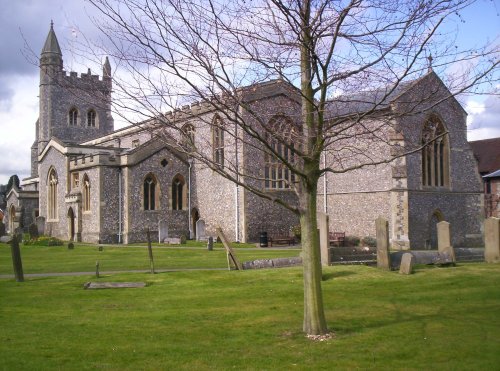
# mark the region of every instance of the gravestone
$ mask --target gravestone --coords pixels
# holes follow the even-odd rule
[[[205,229],[205,221],[201,219],[199,219],[196,223],[196,238],[198,241],[207,239],[206,238]]]
[[[331,262],[331,258],[329,252],[329,219],[328,215],[322,212],[317,212],[317,221],[319,232],[320,247],[321,259],[321,264],[324,266],[329,266]]]
[[[24,281],[24,277],[22,263],[21,254],[19,244],[19,240],[15,234],[12,238],[11,243],[11,252],[14,272],[16,281],[18,282],[22,282]]]
[[[44,235],[45,233],[45,217],[41,216],[39,216],[35,218],[35,223],[37,227],[39,235]]]
[[[159,243],[162,243],[167,237],[168,239],[168,226],[167,221],[161,220],[158,223],[158,239]]]
[[[450,225],[451,224],[445,221],[440,221],[442,222],[437,223],[438,245],[438,250],[442,263],[455,263],[456,260],[453,248],[451,244]]]
[[[207,248],[208,251],[212,251],[213,249],[213,237],[208,237]]]
[[[33,223],[29,225],[29,231],[30,239],[37,239],[39,236],[39,234],[37,226],[35,223]]]
[[[377,250],[377,267],[381,269],[387,270],[391,269],[390,261],[389,246],[389,236],[388,221],[382,217],[376,218],[376,228]]]
[[[484,225],[485,235],[485,250],[484,254],[485,262],[490,263],[496,263],[500,262],[500,218],[491,217],[486,220]]]
[[[414,256],[410,253],[404,253],[401,260],[400,270],[399,273],[408,275],[412,273],[413,271],[413,267],[415,260]]]
[[[4,236],[6,233],[6,228],[4,223],[0,221],[0,237]]]

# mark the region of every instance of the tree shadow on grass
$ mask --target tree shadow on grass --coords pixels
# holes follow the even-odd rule
[[[322,276],[322,281],[326,281],[336,278],[348,276],[356,274],[355,272],[346,270],[345,271],[341,271],[328,273],[324,273]]]

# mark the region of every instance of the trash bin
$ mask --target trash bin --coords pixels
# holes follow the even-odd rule
[[[267,232],[261,232],[260,235],[260,247],[268,247],[268,237]]]

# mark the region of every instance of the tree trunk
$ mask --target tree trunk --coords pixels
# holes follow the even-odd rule
[[[24,282],[24,277],[22,263],[21,254],[19,245],[18,236],[14,233],[11,243],[11,250],[13,266],[16,281],[19,282]]]
[[[321,284],[322,278],[322,270],[320,260],[319,234],[317,232],[316,199],[317,200],[316,189],[312,190],[309,189],[301,195],[301,211],[300,219],[302,236],[301,237],[302,244],[303,264],[304,300],[304,314],[303,331],[309,335],[318,335],[328,332],[324,312]]]

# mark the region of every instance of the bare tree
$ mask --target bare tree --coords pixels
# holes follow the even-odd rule
[[[380,0],[369,1],[357,0],[332,1],[328,0],[162,0],[89,0],[104,16],[96,21],[112,46],[105,51],[118,63],[126,79],[115,78],[115,104],[118,112],[125,115],[133,114],[154,123],[169,140],[175,139],[189,155],[239,185],[290,210],[300,217],[304,268],[304,333],[323,334],[328,331],[323,308],[319,244],[316,219],[318,182],[324,173],[342,173],[365,166],[386,163],[422,147],[424,143],[418,142],[397,151],[376,150],[394,144],[390,139],[399,133],[393,119],[406,115],[413,115],[437,103],[432,91],[414,101],[406,101],[395,109],[388,109],[392,99],[413,81],[425,75],[434,56],[433,67],[443,71],[453,62],[469,63],[466,73],[447,81],[454,94],[495,80],[498,63],[498,46],[476,50],[474,54],[454,47],[453,42],[445,44],[439,30],[449,17],[474,1]],[[223,117],[225,124],[211,120],[205,122],[226,135],[245,143],[278,165],[279,175],[261,174],[228,161],[221,167],[221,158],[203,146],[188,142],[190,137],[183,126],[181,105],[199,100]],[[253,104],[252,89],[272,80],[288,93],[289,112],[296,112],[292,122],[270,121],[270,112]],[[281,186],[292,189],[297,196],[294,202],[268,191],[268,181],[280,182]]]

